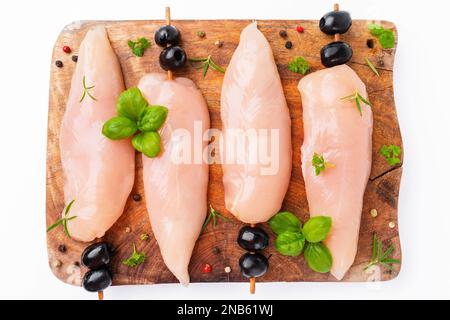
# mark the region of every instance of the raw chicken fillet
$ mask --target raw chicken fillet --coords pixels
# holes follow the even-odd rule
[[[370,107],[361,103],[362,117],[358,111],[355,102],[341,99],[358,91],[363,97],[367,97],[365,85],[351,68],[346,65],[341,65],[312,73],[301,80],[298,86],[302,98],[304,130],[304,140],[301,150],[302,169],[311,216],[323,215],[332,217],[332,229],[325,243],[332,253],[333,261],[331,272],[338,280],[342,279],[354,261],[357,250],[358,238],[364,194],[371,170],[372,152],[372,112]],[[335,167],[325,169],[317,177],[311,164],[314,152],[324,156],[325,161],[331,163]]]
[[[64,197],[66,206],[70,201],[75,200],[68,215],[77,217],[68,222],[68,229],[70,234],[74,239],[87,242],[103,236],[121,215],[134,182],[134,170],[135,152],[129,140],[113,141],[102,135],[102,127],[105,122],[116,114],[115,107],[117,98],[124,88],[120,64],[109,42],[106,31],[103,25],[92,29],[88,32],[81,44],[79,52],[79,57],[73,78],[60,133],[60,139],[61,161],[64,173]],[[86,95],[80,103],[84,91],[83,84],[83,76],[87,87],[92,87],[89,91],[93,98]]]
[[[207,209],[208,165],[202,158],[202,151],[207,145],[207,141],[202,139],[204,131],[209,129],[210,123],[207,105],[201,93],[192,81],[186,78],[166,79],[167,74],[148,74],[141,79],[139,87],[143,94],[151,105],[161,105],[167,107],[169,111],[166,122],[160,131],[163,148],[159,156],[155,158],[149,158],[143,155],[144,186],[147,207],[153,232],[159,245],[162,256],[166,265],[182,284],[187,285],[189,281],[188,265],[196,242],[206,217]],[[182,160],[185,155],[190,155],[186,159]],[[195,125],[201,126],[195,130]]]
[[[234,53],[226,71],[222,87],[221,102],[221,115],[223,126],[222,147],[221,156],[226,208],[236,216],[241,221],[254,224],[266,221],[279,211],[288,188],[291,173],[292,159],[291,134],[291,121],[276,64],[269,44],[263,34],[259,31],[256,22],[245,27],[241,33],[239,45]],[[230,136],[230,131],[238,129],[249,133],[258,132],[258,139],[244,143],[244,148],[239,147]],[[254,153],[255,141],[263,142],[257,147],[262,147],[267,139],[267,159],[260,157],[255,162]],[[227,158],[237,160],[228,162]],[[242,138],[244,134],[237,134]]]

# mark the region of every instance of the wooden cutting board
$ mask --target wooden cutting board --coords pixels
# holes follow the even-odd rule
[[[391,167],[379,153],[380,146],[394,144],[403,146],[394,102],[393,83],[393,67],[395,50],[382,50],[375,38],[375,48],[367,47],[367,39],[373,39],[366,26],[370,21],[355,20],[350,30],[341,38],[353,47],[354,55],[349,64],[366,84],[374,115],[373,146],[373,162],[371,176],[365,193],[357,255],[354,264],[342,281],[369,281],[375,279],[388,280],[397,276],[401,265],[395,265],[393,271],[381,269],[381,275],[365,273],[362,269],[370,259],[372,251],[372,233],[376,233],[383,242],[385,248],[392,243],[394,247],[393,256],[401,259],[401,253],[397,222],[397,207],[402,165]],[[64,207],[63,196],[63,174],[60,161],[59,138],[60,126],[69,92],[71,79],[76,63],[72,61],[72,55],[76,55],[81,42],[88,29],[98,24],[106,25],[110,40],[120,62],[127,88],[136,86],[140,78],[147,72],[160,72],[158,57],[161,49],[153,43],[154,31],[166,23],[162,21],[93,21],[73,23],[64,28],[55,44],[52,58],[48,123],[46,215],[47,227],[57,220]],[[308,207],[300,164],[300,149],[303,139],[302,104],[297,85],[301,75],[288,71],[287,64],[295,56],[304,56],[310,63],[312,72],[322,69],[319,54],[321,47],[332,41],[332,37],[319,32],[318,21],[290,20],[262,20],[257,23],[271,45],[281,78],[292,120],[293,168],[290,185],[282,209],[295,213],[304,222],[308,217]],[[136,181],[122,216],[106,234],[104,239],[112,243],[118,249],[112,265],[114,285],[135,284],[171,283],[178,282],[164,265],[156,242],[153,236],[146,210],[143,186],[141,157],[136,157]],[[239,271],[238,260],[244,252],[236,243],[237,234],[243,224],[235,219],[224,207],[221,165],[211,165],[208,200],[214,208],[230,218],[225,222],[220,220],[214,229],[210,225],[200,237],[194,250],[189,269],[192,282],[232,282],[247,281]],[[204,57],[210,54],[219,65],[226,67],[238,43],[241,31],[251,20],[176,20],[172,22],[181,32],[183,41],[182,45],[189,57]],[[72,240],[64,236],[61,227],[47,233],[49,263],[54,274],[64,282],[80,285],[82,276],[86,269],[78,267],[81,253],[87,244]],[[279,255],[273,246],[274,236],[266,224],[261,224],[270,236],[270,246],[263,253],[270,258],[270,270],[257,282],[292,281],[336,281],[332,275],[315,273],[308,268],[303,257],[292,258]],[[204,79],[200,70],[188,66],[174,75],[191,78],[201,90],[208,104],[213,128],[221,128],[220,111],[220,91],[223,75],[211,69]],[[141,58],[134,57],[127,45],[127,39],[134,39],[143,35],[152,41],[152,45]],[[121,261],[130,255],[133,243],[148,256],[145,263],[135,268],[126,267]],[[368,68],[365,61],[366,56],[376,64],[380,73],[379,78]],[[206,262],[212,266],[212,273],[202,273],[202,267]],[[377,21],[387,28],[396,29],[391,22]],[[72,53],[68,55],[61,50],[64,45],[72,47]],[[279,36],[279,30],[286,30],[289,36],[285,40]],[[289,51],[284,45],[287,39],[293,42],[293,48]],[[374,219],[370,214],[370,209],[377,209],[379,215]],[[140,234],[149,233],[148,241],[140,241]],[[141,194],[142,200],[137,202],[132,199],[133,194]],[[304,33],[297,33],[296,26],[300,23],[304,28]],[[56,68],[55,60],[62,60],[64,68]],[[206,37],[200,38],[196,35],[197,31],[206,31]],[[221,48],[214,45],[215,40],[224,41]],[[66,252],[59,252],[58,247],[64,243]],[[228,266],[232,268],[229,274],[223,270]]]

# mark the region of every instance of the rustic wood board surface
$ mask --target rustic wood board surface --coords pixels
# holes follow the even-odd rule
[[[393,83],[393,67],[395,50],[382,50],[375,38],[375,48],[367,47],[367,40],[374,38],[368,33],[367,24],[374,21],[355,20],[349,32],[341,37],[353,47],[354,55],[349,64],[366,84],[374,115],[373,148],[373,162],[371,176],[365,193],[357,255],[354,264],[342,281],[357,281],[388,280],[397,276],[401,265],[395,265],[393,271],[381,269],[381,274],[364,272],[363,268],[371,257],[372,235],[375,231],[385,247],[392,243],[395,248],[392,256],[401,259],[401,253],[397,221],[397,204],[403,163],[391,168],[379,153],[380,147],[385,144],[394,144],[403,146],[394,102]],[[60,161],[59,140],[60,126],[69,92],[71,79],[76,63],[72,61],[71,55],[76,54],[83,37],[90,28],[98,24],[106,25],[112,46],[120,60],[126,86],[133,87],[146,72],[161,72],[158,61],[160,48],[153,43],[153,37],[155,30],[166,23],[162,21],[96,21],[76,22],[64,28],[56,42],[52,57],[48,125],[46,218],[48,226],[57,220],[64,207],[63,196],[63,174]],[[303,139],[302,106],[297,84],[301,76],[288,70],[287,63],[295,56],[304,56],[310,63],[312,72],[322,69],[319,53],[322,46],[332,41],[332,37],[319,32],[318,21],[306,20],[260,20],[257,25],[271,44],[292,118],[293,168],[290,185],[282,208],[297,214],[304,222],[308,217],[308,207],[300,164],[300,149]],[[114,285],[136,284],[171,283],[178,282],[164,265],[157,243],[153,236],[146,210],[143,186],[141,157],[136,157],[136,182],[122,216],[106,234],[104,239],[114,244],[118,251],[113,261]],[[230,218],[226,223],[220,220],[216,228],[208,227],[200,237],[194,250],[189,269],[192,282],[233,282],[248,281],[239,272],[238,260],[244,252],[236,243],[237,234],[242,225],[224,207],[221,165],[211,165],[208,199],[214,208]],[[211,54],[219,65],[226,67],[239,41],[240,32],[252,20],[174,20],[173,24],[181,31],[183,41],[182,46],[190,57],[203,57]],[[80,285],[82,276],[86,269],[78,267],[81,253],[87,244],[72,240],[64,236],[61,227],[47,234],[48,253],[50,266],[55,275],[64,282]],[[274,236],[266,224],[261,224],[271,236],[269,248],[263,253],[269,257],[270,271],[257,282],[292,281],[337,281],[329,274],[319,274],[310,270],[302,256],[296,258],[286,257],[277,253],[273,246]],[[223,75],[211,69],[204,79],[200,70],[188,66],[174,75],[188,77],[198,85],[208,104],[213,128],[221,128],[220,111],[220,91]],[[127,45],[127,39],[134,39],[143,35],[152,40],[152,45],[141,58],[134,57]],[[149,257],[145,263],[135,268],[126,267],[121,261],[130,255],[133,243]],[[373,61],[380,73],[379,78],[368,68],[365,61],[366,57]],[[206,263],[212,264],[212,273],[202,273],[202,266]],[[391,22],[377,21],[387,28],[396,29]],[[63,45],[69,45],[73,52],[66,55],[62,50]],[[287,30],[288,36],[285,40],[278,35],[281,29]],[[286,40],[292,40],[293,48],[289,51],[284,45]],[[141,241],[139,236],[144,233],[150,234],[148,241]],[[304,28],[304,33],[298,33],[295,28],[300,22]],[[56,68],[54,60],[62,60],[64,68]],[[374,219],[370,214],[370,209],[378,209],[378,216]],[[141,194],[142,200],[137,202],[132,199],[133,194]],[[206,37],[200,38],[195,34],[201,30],[206,32]],[[214,45],[215,40],[224,41],[221,48]],[[64,253],[57,249],[62,243],[67,247]],[[226,266],[231,266],[231,274],[224,271]]]

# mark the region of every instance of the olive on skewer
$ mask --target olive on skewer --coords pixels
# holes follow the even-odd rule
[[[239,246],[249,252],[245,253],[239,260],[239,265],[243,276],[250,279],[250,293],[255,294],[255,288],[256,278],[264,275],[267,271],[269,267],[268,259],[264,255],[259,252],[267,247],[269,243],[269,235],[262,229],[253,225],[245,226],[240,229],[237,239]]]
[[[335,41],[328,44],[321,49],[320,55],[322,64],[326,67],[331,67],[347,63],[352,58],[353,50],[349,44],[340,40],[340,35],[348,31],[352,24],[352,20],[348,12],[339,10],[339,4],[334,4],[334,11],[327,13],[320,19],[319,26],[320,30],[326,34],[330,35],[334,35],[334,39]]]

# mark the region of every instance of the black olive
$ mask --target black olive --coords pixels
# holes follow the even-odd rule
[[[258,227],[245,226],[240,229],[238,236],[237,241],[240,247],[246,250],[251,251],[264,250],[268,245],[269,241],[269,237],[267,233],[262,229]]]
[[[94,270],[90,270],[84,274],[82,285],[88,291],[92,292],[96,292],[104,290],[112,284],[112,276],[110,270],[105,268]]]
[[[180,33],[177,28],[171,25],[167,25],[158,29],[155,33],[155,43],[160,46],[162,47],[166,47],[168,45],[178,45],[180,42],[180,37],[181,39]]]
[[[344,42],[338,41],[336,42],[332,42],[323,47],[320,52],[321,60],[323,65],[327,67],[332,67],[338,65],[344,64],[349,61],[352,57],[353,51],[349,44]]]
[[[349,12],[345,11],[331,11],[326,14],[320,19],[319,26],[321,31],[329,35],[333,35],[337,33],[342,34],[348,31],[352,24],[352,20]]]
[[[159,56],[159,60],[161,68],[167,71],[168,70],[175,70],[180,68],[184,66],[186,62],[187,59],[185,51],[180,47],[178,46],[170,46],[163,50]]]
[[[267,271],[269,266],[268,259],[263,255],[259,253],[246,253],[239,259],[239,263],[243,276],[248,278],[257,277],[264,275]]]
[[[109,265],[114,250],[111,244],[106,242],[95,243],[90,245],[91,246],[86,247],[81,256],[82,264],[91,269],[97,269]]]

